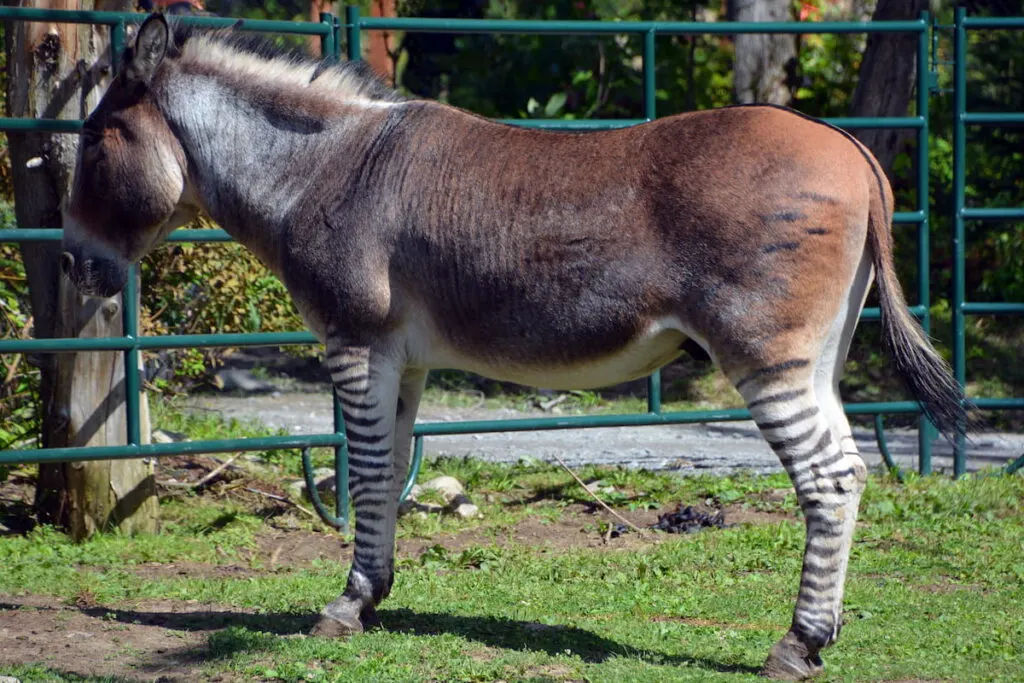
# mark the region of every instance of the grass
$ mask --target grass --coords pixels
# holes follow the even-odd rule
[[[604,496],[624,514],[671,507],[679,502],[770,514],[766,521],[644,541],[631,535],[600,545],[599,517],[583,512],[589,498],[559,469],[531,461],[508,467],[465,459],[426,462],[423,479],[442,473],[458,477],[485,515],[481,520],[462,520],[450,515],[406,516],[400,521],[400,542],[420,544],[400,558],[395,588],[379,613],[387,629],[340,641],[303,637],[319,608],[343,589],[348,564],[319,559],[270,567],[263,538],[272,526],[281,534],[280,514],[245,506],[223,491],[163,503],[164,527],[159,535],[97,537],[76,546],[50,528],[0,539],[0,594],[50,596],[71,605],[84,599],[99,606],[108,627],[145,623],[147,600],[209,606],[209,616],[162,625],[202,634],[184,649],[203,679],[305,681],[487,681],[508,680],[668,681],[753,680],[768,649],[787,627],[798,580],[804,531],[785,477],[682,478],[618,468],[583,468],[581,476],[615,490]],[[840,643],[826,654],[827,680],[1022,680],[1024,672],[1020,643],[1024,642],[1024,528],[1021,517],[1024,478],[972,476],[956,482],[937,477],[912,477],[905,485],[874,476],[865,495],[845,599],[846,624]],[[77,675],[75,665],[26,661],[0,671],[27,681],[114,680]],[[154,572],[172,564],[235,568],[233,572]],[[552,531],[540,541],[517,537],[526,529]],[[591,543],[563,543],[566,533]],[[118,673],[134,679],[133,668]]]

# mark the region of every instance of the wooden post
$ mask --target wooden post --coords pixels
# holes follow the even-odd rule
[[[110,78],[109,28],[36,22],[10,22],[5,33],[8,71],[7,113],[8,117],[81,119],[96,105]],[[156,530],[158,513],[152,464],[144,459],[41,465],[36,501],[40,521],[66,526],[75,539],[82,539],[98,530],[117,528],[127,532]],[[43,445],[49,447],[124,444],[126,439],[123,354],[119,352],[87,352],[72,354],[42,354],[34,359],[42,370]],[[85,300],[59,273],[57,243],[22,245],[37,338],[121,336],[121,296],[103,300]],[[78,144],[77,136],[39,133],[8,134],[12,164],[16,215],[19,227],[61,228],[60,205],[70,188]],[[133,1],[42,1],[24,3],[41,8],[125,11],[132,9]],[[149,437],[148,410],[144,401],[142,435]]]

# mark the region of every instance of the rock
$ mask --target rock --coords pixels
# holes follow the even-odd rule
[[[457,496],[464,495],[464,489],[460,482],[453,477],[447,476],[440,476],[422,485],[423,490],[432,490],[440,493],[447,503],[451,504],[452,500]]]
[[[21,683],[20,679],[10,676],[0,676],[0,683]]]
[[[413,485],[408,498],[399,506],[399,514],[407,514],[412,511],[416,511],[417,516],[424,517],[429,514],[447,511],[454,513],[465,519],[479,518],[481,514],[478,507],[471,502],[459,480],[449,476],[441,476],[422,484]],[[418,498],[430,491],[437,491],[445,501],[445,505],[420,502]]]
[[[455,513],[463,519],[474,519],[482,517],[478,507],[469,502],[461,504],[455,508]]]
[[[151,431],[151,441],[154,443],[170,443],[188,441],[189,439],[187,434],[161,429],[156,429]]]
[[[611,494],[616,492],[616,489],[612,486],[602,486],[603,482],[604,481],[598,480],[586,484],[585,488],[592,493],[599,494]]]
[[[287,489],[290,497],[295,500],[302,499],[305,495],[305,482],[302,480],[295,480],[288,484]]]
[[[335,489],[335,472],[333,468],[314,468],[313,477],[318,492],[322,495],[329,493],[333,493]],[[288,491],[293,498],[309,498],[306,492],[305,480],[297,480],[292,482],[288,486]]]
[[[313,477],[318,489],[323,488],[324,481],[331,479],[330,485],[333,486],[333,478],[335,475],[335,469],[328,467],[322,467],[313,469]]]

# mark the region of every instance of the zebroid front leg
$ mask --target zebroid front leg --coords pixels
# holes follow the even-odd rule
[[[349,446],[349,493],[355,509],[355,548],[352,565],[344,593],[322,610],[320,620],[313,631],[313,635],[342,636],[363,631],[378,624],[375,607],[388,593],[392,579],[395,523],[397,500],[394,492],[396,476],[393,457],[395,427],[401,372],[387,355],[367,346],[354,346],[328,340],[327,363],[336,394],[342,406]]]

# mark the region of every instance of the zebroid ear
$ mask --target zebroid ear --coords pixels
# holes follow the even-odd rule
[[[130,57],[125,65],[125,77],[129,82],[140,83],[148,85],[165,57],[169,45],[170,33],[169,27],[163,14],[155,13],[148,17],[138,30],[133,49]]]

